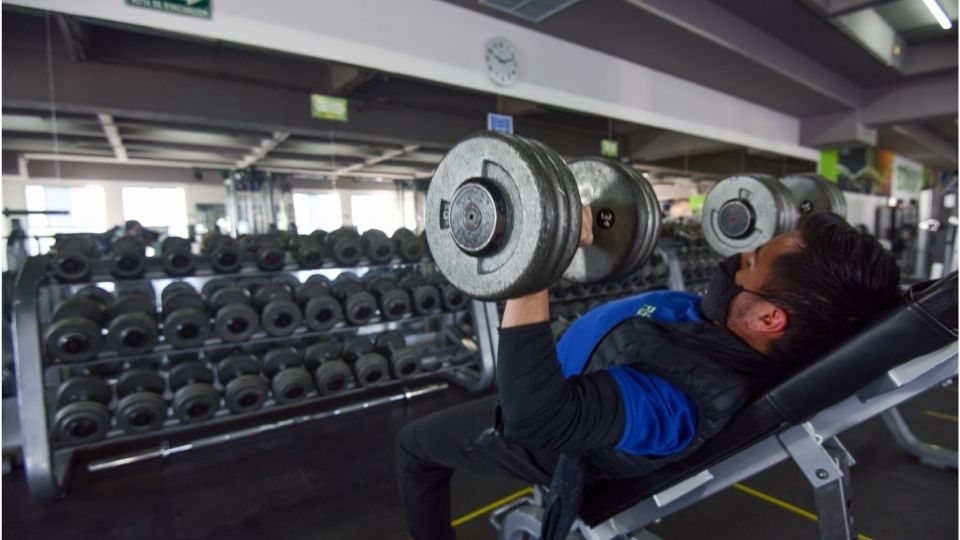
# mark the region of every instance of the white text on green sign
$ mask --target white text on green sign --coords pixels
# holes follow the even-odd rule
[[[316,94],[311,95],[311,104],[312,116],[316,118],[341,121],[346,122],[348,119],[348,100],[346,99]]]
[[[126,0],[127,5],[157,10],[166,12],[202,18],[211,18],[212,8],[211,4],[213,0]]]

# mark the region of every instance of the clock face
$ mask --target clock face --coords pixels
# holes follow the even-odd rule
[[[503,38],[494,38],[487,42],[485,49],[485,59],[486,71],[491,80],[498,85],[506,86],[514,84],[517,80],[519,76],[519,63],[518,52],[515,46],[510,42]]]

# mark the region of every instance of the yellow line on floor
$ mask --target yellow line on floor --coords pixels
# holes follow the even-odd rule
[[[471,520],[488,513],[497,508],[524,496],[532,493],[532,487],[527,487],[514,493],[458,518],[451,522],[452,527],[456,527]]]
[[[762,500],[806,518],[815,522],[819,521],[817,515],[787,502],[740,483],[735,483],[733,487],[743,492]],[[858,534],[858,540],[873,540],[875,539],[862,534]]]
[[[944,413],[936,411],[929,410],[925,410],[924,414],[940,419],[950,421],[957,422],[958,418],[957,416]]]

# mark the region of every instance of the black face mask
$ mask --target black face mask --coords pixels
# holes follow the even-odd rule
[[[717,269],[713,272],[705,293],[700,304],[700,311],[707,319],[722,325],[726,325],[729,306],[735,296],[745,290],[735,282],[735,275],[740,267],[741,255],[740,253],[729,256],[720,262]]]

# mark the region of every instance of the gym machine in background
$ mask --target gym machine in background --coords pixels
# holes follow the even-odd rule
[[[476,392],[492,384],[495,345],[488,307],[451,287],[436,270],[422,238],[410,231],[359,233],[346,227],[328,233],[252,235],[237,240],[226,236],[211,236],[200,255],[191,253],[185,240],[167,237],[157,257],[146,256],[141,244],[116,241],[111,253],[100,257],[90,238],[80,235],[63,238],[48,255],[29,258],[15,285],[14,329],[24,462],[30,491],[39,499],[59,495],[75,460],[95,472],[242,438],[292,425],[392,403],[443,390],[452,382]]]

